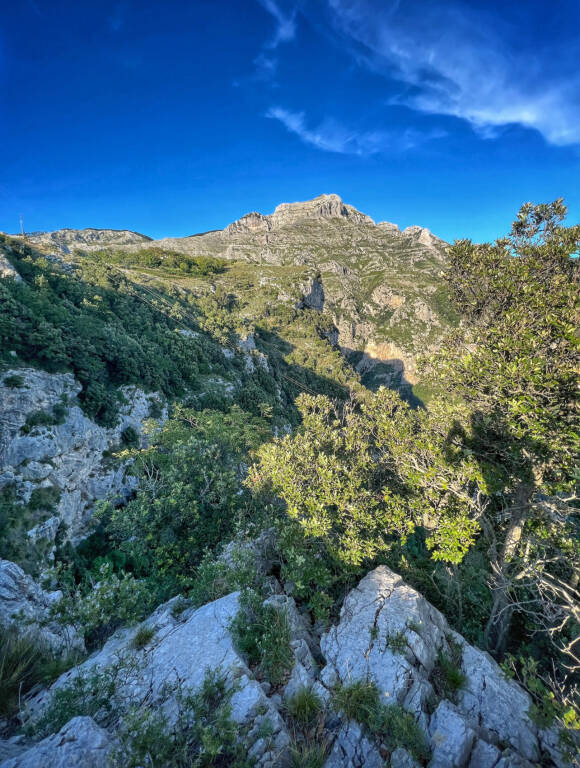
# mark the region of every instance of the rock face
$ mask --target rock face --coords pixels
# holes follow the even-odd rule
[[[34,369],[17,369],[4,372],[0,379],[0,489],[12,488],[18,500],[26,504],[35,499],[34,507],[38,515],[38,524],[31,527],[31,538],[53,540],[58,526],[64,522],[68,537],[76,541],[84,534],[96,500],[111,496],[125,499],[134,486],[135,479],[127,475],[126,465],[107,465],[102,453],[120,445],[124,431],[129,427],[140,433],[154,398],[135,388],[125,388],[123,392],[128,404],[122,407],[117,427],[109,429],[97,425],[83,413],[76,398],[81,387],[71,374],[52,374]],[[44,496],[50,495],[51,505],[43,510],[38,490],[44,488]]]
[[[432,749],[432,767],[494,766],[501,757],[503,766],[529,765],[541,759],[549,761],[549,755],[542,753],[542,735],[527,713],[531,704],[528,694],[515,683],[505,678],[500,668],[489,655],[467,644],[462,637],[450,629],[443,615],[397,575],[383,565],[364,578],[345,600],[339,623],[322,637],[321,650],[328,664],[321,672],[321,681],[327,689],[358,680],[372,680],[383,695],[385,704],[395,703],[412,713],[428,738]],[[459,663],[465,677],[465,684],[459,692],[455,703],[443,698],[438,701],[432,680],[437,667],[439,654],[451,657],[452,647],[461,654]]]
[[[92,670],[110,668],[121,658],[131,658],[135,663],[128,664],[117,692],[120,702],[130,699],[131,704],[138,706],[146,702],[153,710],[161,709],[171,722],[177,715],[178,710],[176,697],[179,687],[194,692],[200,688],[208,670],[220,670],[235,688],[231,701],[231,717],[247,734],[247,748],[259,766],[278,766],[289,743],[289,736],[282,718],[233,645],[228,627],[239,609],[238,593],[234,593],[195,610],[191,609],[177,619],[172,614],[173,601],[159,608],[144,624],[155,632],[147,648],[140,652],[133,650],[131,642],[136,630],[129,629],[119,633],[108,641],[101,651],[81,665],[58,679],[51,689],[41,694],[29,703],[29,711],[33,719],[40,714],[50,701],[54,690],[67,684],[75,676]],[[108,727],[114,733],[117,722]],[[124,710],[119,702],[119,714]]]
[[[0,251],[0,279],[7,278],[12,278],[19,282],[22,280],[21,276],[6,257]]]
[[[485,653],[472,647],[450,629],[441,613],[388,568],[382,566],[367,575],[345,599],[339,623],[322,636],[319,651],[308,619],[300,614],[292,597],[277,591],[265,603],[287,614],[295,663],[289,679],[283,687],[274,690],[268,680],[258,682],[233,643],[229,627],[239,608],[239,592],[177,615],[175,599],[157,609],[140,627],[121,630],[97,653],[25,703],[24,714],[32,724],[44,714],[56,691],[72,683],[76,678],[117,669],[109,714],[95,715],[96,723],[108,731],[102,733],[91,719],[84,719],[87,745],[115,743],[126,711],[133,707],[163,712],[171,724],[179,713],[178,690],[199,691],[208,671],[221,671],[232,688],[231,717],[239,727],[239,737],[260,768],[287,765],[292,729],[286,722],[288,701],[303,688],[312,689],[322,700],[326,715],[320,738],[327,746],[326,768],[380,768],[387,758],[392,768],[420,768],[420,763],[401,745],[384,744],[360,724],[333,710],[333,690],[356,681],[374,681],[386,705],[397,704],[413,715],[429,746],[428,768],[531,768],[539,764],[561,768],[566,765],[557,751],[555,733],[540,731],[528,715],[530,697],[515,683],[506,679],[497,664]],[[465,685],[454,694],[439,688],[438,665],[442,655],[453,653],[465,676]],[[59,743],[62,732],[16,755],[15,760],[30,760]],[[269,568],[271,531],[252,551],[265,575]],[[134,648],[133,639],[145,626],[151,633],[144,647]],[[67,725],[82,740],[80,717]],[[50,753],[51,765],[64,765],[59,754]],[[29,766],[32,762],[9,762],[1,766]],[[321,671],[312,653],[326,662]],[[91,760],[95,749],[86,747]],[[224,553],[226,563],[232,552]]]
[[[71,720],[56,734],[50,736],[31,748],[14,757],[3,762],[0,768],[69,768],[109,768],[110,764],[109,757],[114,746],[113,742],[105,730],[101,728],[89,717],[76,717]]]
[[[142,246],[152,241],[150,237],[127,230],[117,230],[88,228],[80,230],[68,229],[67,228],[50,232],[36,232],[25,235],[26,241],[33,245],[54,249],[64,254],[68,254],[75,248],[81,248],[85,250],[94,250],[105,247],[114,246],[118,247],[130,245]],[[19,239],[21,235],[11,235]]]
[[[76,630],[48,621],[51,607],[62,596],[60,592],[47,592],[43,589],[15,563],[0,559],[0,627],[16,626],[20,633],[28,633],[50,648],[56,653],[75,649],[84,651],[84,643]]]

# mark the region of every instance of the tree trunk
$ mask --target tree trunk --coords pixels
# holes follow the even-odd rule
[[[484,633],[486,647],[497,656],[502,656],[504,652],[513,611],[509,593],[511,584],[510,565],[517,553],[535,489],[531,483],[521,483],[515,491],[512,517],[508,529],[500,557],[494,568],[493,590],[494,594],[492,607]]]

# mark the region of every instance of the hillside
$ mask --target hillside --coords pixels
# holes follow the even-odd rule
[[[580,227],[565,227],[563,203],[523,207],[507,238],[481,246],[462,240],[450,247],[417,226],[401,232],[328,195],[303,203],[280,204],[272,215],[248,214],[221,231],[158,241],[123,230],[65,230],[22,238],[0,235],[0,768],[73,765],[85,768],[228,766],[235,768],[519,768],[576,766],[579,743],[580,531],[577,498],[577,318]],[[423,381],[413,386],[417,356],[428,352]]]
[[[229,261],[227,269],[213,279],[213,283],[236,296],[241,302],[240,315],[251,319],[261,316],[267,302],[306,300],[306,304],[324,313],[332,322],[329,338],[341,348],[368,386],[395,386],[410,395],[410,385],[417,383],[416,359],[436,346],[443,333],[456,319],[450,309],[441,275],[445,265],[445,243],[422,227],[410,227],[401,232],[396,225],[385,222],[375,224],[371,218],[345,203],[336,195],[322,195],[308,202],[280,204],[271,215],[250,213],[221,230],[180,238],[149,240],[144,235],[106,230],[64,230],[30,236],[29,241],[54,254],[67,255],[75,251],[90,254],[101,249],[135,251],[144,246],[199,257],[215,257]],[[186,288],[201,292],[209,288],[201,282],[182,281],[173,274],[172,281]]]

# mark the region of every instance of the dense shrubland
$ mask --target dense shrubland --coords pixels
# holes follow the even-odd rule
[[[153,308],[135,298],[138,285],[105,266],[105,252],[82,267],[82,278],[60,272],[22,247],[11,255],[26,282],[3,281],[0,314],[3,360],[12,349],[21,361],[54,369],[71,368],[83,384],[83,407],[103,421],[114,418],[116,385],[133,383],[184,398],[164,426],[153,427],[149,447],[124,446],[124,456],[132,455],[139,484],[134,498],[121,508],[103,504],[95,533],[77,548],[62,544],[57,555],[57,577],[66,594],[59,610],[62,620],[82,627],[91,647],[122,623],[140,619],[160,601],[179,593],[196,604],[243,587],[250,624],[241,617],[237,634],[256,664],[265,664],[252,631],[269,620],[251,600],[257,574],[242,559],[233,570],[215,558],[221,546],[236,536],[249,538],[274,525],[277,533],[277,573],[315,620],[326,622],[335,618],[346,590],[372,566],[386,562],[426,595],[470,641],[490,650],[533,694],[536,718],[578,729],[578,686],[580,667],[580,521],[576,494],[578,442],[577,383],[578,260],[580,227],[563,227],[564,208],[560,201],[548,206],[524,206],[508,237],[491,245],[460,241],[450,248],[447,278],[453,304],[462,321],[423,368],[424,383],[432,394],[428,408],[412,408],[392,391],[368,392],[324,340],[328,318],[272,302],[260,306],[259,327],[249,319],[257,308],[222,289],[198,297],[173,294],[173,313],[163,301]],[[380,709],[373,691],[342,691],[344,707],[360,693],[372,727],[401,729],[417,755],[424,748],[402,712]],[[220,348],[250,329],[269,364],[249,373],[237,358],[225,359]],[[200,376],[211,373],[238,381],[234,400],[200,386]],[[171,262],[155,253],[130,266],[168,269]],[[174,330],[194,315],[200,335],[187,339]],[[273,437],[285,423],[294,431]]]

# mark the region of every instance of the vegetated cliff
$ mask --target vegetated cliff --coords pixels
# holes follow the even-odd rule
[[[370,217],[343,203],[337,195],[322,195],[305,203],[283,203],[270,215],[251,213],[221,230],[184,238],[171,238],[155,241],[156,245],[194,255],[204,254],[254,264],[254,273],[259,275],[265,265],[284,267],[302,267],[312,270],[324,287],[324,308],[332,317],[337,330],[336,341],[371,385],[384,384],[398,386],[416,382],[416,358],[434,344],[453,319],[449,310],[441,280],[441,272],[445,265],[446,243],[418,225],[401,231],[394,223],[382,222],[376,224]],[[263,273],[276,283],[276,270]]]
[[[124,387],[121,391],[126,404],[121,407],[118,422],[114,428],[101,427],[84,414],[77,399],[81,386],[70,373],[54,374],[29,368],[4,370],[0,375],[0,491],[5,508],[11,508],[2,522],[2,554],[23,563],[33,572],[43,568],[50,560],[57,535],[63,540],[77,541],[85,535],[96,501],[107,497],[121,501],[128,497],[137,481],[127,473],[127,464],[111,457],[115,451],[139,442],[144,423],[153,411],[164,419],[167,411],[157,395],[147,395],[136,387]]]
[[[272,552],[253,545],[244,553],[255,561],[260,610],[277,629],[274,638],[266,625],[252,623],[244,594],[236,591],[196,608],[176,598],[159,608],[138,627],[121,630],[97,653],[59,678],[51,687],[28,699],[22,713],[28,730],[40,743],[25,741],[4,745],[9,758],[1,768],[23,768],[48,761],[48,765],[65,765],[74,753],[77,768],[112,765],[169,764],[169,758],[186,753],[193,764],[202,754],[235,766],[319,765],[328,768],[408,767],[453,768],[525,768],[566,765],[555,731],[537,726],[530,716],[532,703],[527,693],[505,675],[489,655],[473,647],[449,627],[443,615],[385,565],[371,572],[347,595],[338,622],[320,635],[272,574]],[[249,635],[277,654],[261,665],[241,641]]]

